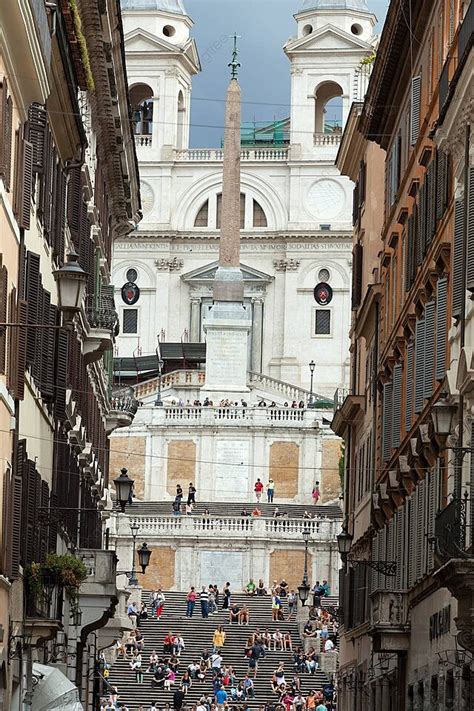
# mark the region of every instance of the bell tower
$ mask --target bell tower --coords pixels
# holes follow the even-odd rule
[[[297,37],[289,40],[283,48],[291,63],[291,143],[293,147],[293,154],[304,159],[322,160],[335,158],[340,140],[352,101],[358,100],[358,74],[362,60],[373,52],[373,30],[377,19],[368,9],[366,0],[304,0],[300,9],[294,16],[297,23]]]
[[[201,69],[195,41],[189,36],[193,23],[187,13],[182,0],[121,0],[127,67],[135,133],[138,137],[137,145],[153,149],[153,159],[167,159],[172,149],[187,148],[189,144],[190,106],[192,78]]]

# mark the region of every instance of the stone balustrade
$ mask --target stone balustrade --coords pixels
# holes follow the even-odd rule
[[[137,147],[152,147],[152,135],[150,134],[136,134],[135,137],[135,143]]]
[[[242,161],[250,162],[255,161],[287,161],[289,158],[289,147],[269,148],[254,148],[242,149],[240,155]],[[203,148],[197,148],[193,149],[174,149],[174,161],[183,162],[189,161],[196,162],[223,161],[223,149]]]
[[[183,538],[208,537],[213,538],[216,533],[238,539],[251,537],[257,540],[284,541],[293,541],[301,543],[303,530],[310,529],[310,542],[334,542],[340,529],[340,521],[323,518],[314,519],[292,518],[283,517],[274,519],[259,517],[221,516],[188,516],[184,515],[154,516],[137,515],[137,516],[120,515],[115,517],[115,529],[114,533],[118,538],[130,537],[130,522],[138,523],[141,538],[147,538],[148,543],[153,543],[154,538],[170,537]]]
[[[314,133],[314,146],[337,146],[341,143],[342,137],[342,133]]]
[[[205,382],[205,370],[176,370],[162,376],[161,381],[161,391],[163,395],[167,390],[175,388],[189,388],[193,389],[202,387]],[[159,378],[157,377],[144,383],[138,384],[135,389],[135,393],[137,398],[145,397],[151,394],[155,394],[157,391]]]
[[[160,408],[142,409],[142,419],[148,424],[159,427],[189,425],[208,427],[216,426],[217,422],[221,426],[264,427],[268,428],[273,426],[314,428],[319,426],[319,422],[326,412],[316,409],[301,409],[270,407],[243,407],[165,406]]]

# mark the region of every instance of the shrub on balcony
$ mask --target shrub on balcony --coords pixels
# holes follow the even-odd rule
[[[68,600],[74,605],[77,601],[78,592],[80,586],[88,576],[88,571],[83,561],[71,554],[60,554],[51,553],[47,555],[45,562],[41,563],[32,563],[26,572],[27,583],[29,594],[38,600],[47,586],[51,587],[56,586],[63,589]]]

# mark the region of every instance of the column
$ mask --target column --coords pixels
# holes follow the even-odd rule
[[[197,298],[192,298],[191,301],[190,333],[190,342],[195,343],[200,342],[200,328],[201,306],[201,300]]]
[[[257,298],[252,300],[253,306],[252,335],[251,367],[251,371],[258,373],[262,372],[262,343],[263,321],[263,299]]]

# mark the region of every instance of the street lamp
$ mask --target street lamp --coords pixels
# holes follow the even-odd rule
[[[134,482],[135,481],[128,476],[126,467],[121,469],[121,474],[113,480],[115,486],[117,498],[122,513],[124,513],[126,504],[130,501],[130,496]]]
[[[132,534],[133,542],[132,565],[132,569],[129,578],[129,583],[132,587],[138,585],[137,573],[135,564],[136,546],[136,540],[139,530],[139,526],[136,522],[130,523],[130,529]]]
[[[152,552],[149,550],[146,542],[145,541],[138,550],[138,556],[139,564],[142,569],[142,573],[145,574],[146,568],[148,567]]]
[[[155,402],[155,406],[163,407],[163,403],[161,399],[161,392],[162,376],[162,372],[164,361],[158,356],[158,352],[157,350],[158,362],[158,383],[157,396]]]
[[[454,423],[455,416],[457,411],[457,406],[449,402],[447,397],[443,395],[431,408],[431,416],[436,436],[444,443],[452,432]]]
[[[313,382],[315,367],[316,363],[312,360],[309,364],[310,374],[310,391],[309,395],[308,408],[314,408],[315,406],[313,390]]]
[[[52,273],[57,284],[58,294],[58,304],[59,310],[63,312],[66,320],[70,321],[73,315],[79,311],[85,294],[86,284],[89,275],[82,269],[78,262],[78,255],[73,247],[66,257],[66,263],[59,269]]]
[[[304,568],[304,573],[302,583],[298,587],[298,592],[299,598],[303,606],[304,606],[308,598],[310,589],[308,582],[307,560],[308,554],[308,546],[310,535],[310,530],[305,527],[302,533],[305,545]]]
[[[352,545],[353,540],[353,536],[349,533],[346,526],[344,526],[341,532],[338,534],[337,539],[338,548],[341,558],[344,564],[346,562]]]

